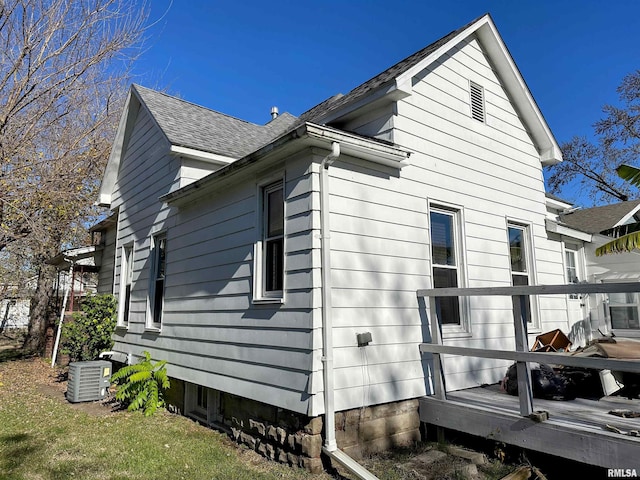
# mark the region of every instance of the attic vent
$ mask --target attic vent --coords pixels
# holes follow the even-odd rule
[[[483,87],[473,82],[470,82],[471,117],[474,119],[484,123],[485,121],[484,93]]]

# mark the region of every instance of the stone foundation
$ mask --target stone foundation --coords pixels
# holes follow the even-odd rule
[[[227,431],[233,439],[272,460],[306,469],[312,473],[323,472],[322,449],[324,437],[323,417],[310,417],[252,400],[219,391],[218,411],[212,412],[218,420],[213,425]],[[399,447],[410,446],[421,439],[418,400],[414,399],[335,413],[337,447],[357,460],[364,455]],[[186,383],[172,378],[171,388],[165,396],[170,412],[189,414],[185,399]]]
[[[324,470],[321,458],[323,421],[321,417],[314,418],[288,411],[259,402],[221,392],[221,412],[224,424],[230,428],[232,436],[237,442],[246,445],[269,459],[306,469],[312,473],[318,473]]]

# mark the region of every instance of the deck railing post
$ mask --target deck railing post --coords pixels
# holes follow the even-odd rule
[[[440,314],[438,306],[438,302],[434,296],[429,296],[429,310],[431,333],[431,343],[440,345],[442,344],[442,340],[440,332]],[[441,355],[438,353],[433,353],[433,359],[434,369],[433,373],[434,391],[435,397],[442,400],[446,399],[446,390],[445,392]]]
[[[531,372],[528,362],[516,361],[518,390],[520,410],[520,414],[527,417],[533,413],[533,398],[531,380]],[[527,329],[528,315],[527,300],[528,295],[514,295],[513,298],[514,305],[518,304],[520,308],[514,310],[515,344],[517,352],[528,352],[528,338]]]

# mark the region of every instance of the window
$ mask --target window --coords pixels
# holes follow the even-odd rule
[[[198,385],[197,387],[196,402],[197,407],[202,410],[207,411],[208,399],[208,393],[206,387]]]
[[[185,413],[190,416],[209,425],[223,422],[221,395],[219,391],[191,383],[186,383],[185,388]]]
[[[166,236],[163,234],[153,236],[151,256],[152,260],[152,280],[150,296],[151,316],[153,328],[160,328],[162,320],[162,315],[164,295],[166,260]]]
[[[128,327],[131,296],[133,269],[133,245],[123,246],[121,250],[120,281],[118,316],[117,325],[121,327]]]
[[[580,279],[579,280],[578,257],[578,247],[573,245],[565,244],[565,274],[567,283],[579,283]],[[576,294],[570,294],[569,297],[571,299],[578,299],[580,295]]]
[[[511,272],[512,286],[526,286],[530,285],[530,274],[528,268],[528,254],[527,227],[518,225],[510,224],[508,227],[508,234]],[[532,324],[531,298],[527,296],[525,305],[528,323]],[[521,314],[520,302],[514,298],[513,309],[517,319]]]
[[[476,120],[485,123],[485,110],[484,91],[483,87],[471,81],[470,84],[470,98],[471,114],[472,118]]]
[[[268,185],[262,188],[262,230],[259,253],[261,257],[260,265],[261,269],[259,292],[262,297],[282,298],[284,275],[284,195],[283,182],[279,181]]]
[[[628,293],[613,293],[609,294],[609,305],[611,320],[611,329],[640,329],[640,319],[638,314],[640,305],[640,300],[638,292],[630,292]]]
[[[430,225],[431,241],[433,288],[459,287],[460,269],[457,227],[458,223],[457,218],[459,212],[436,208],[432,208],[430,214]],[[456,297],[439,297],[440,305],[440,320],[442,325],[461,325],[461,318],[460,299]]]
[[[187,386],[187,391],[186,412],[187,414],[207,423],[209,423],[209,409],[208,405],[209,389],[203,386],[188,383]]]

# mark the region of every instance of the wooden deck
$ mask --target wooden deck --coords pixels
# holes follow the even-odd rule
[[[640,418],[624,418],[607,413],[612,410],[621,409],[640,412],[640,401],[611,396],[598,400],[592,400],[579,398],[571,401],[533,400],[533,411],[546,411],[550,414],[548,420],[537,422],[520,414],[518,398],[500,391],[497,385],[447,393],[445,400],[431,396],[422,398],[420,402],[420,417],[422,422],[518,446],[524,448],[607,468],[634,468],[640,471],[640,438],[627,433],[640,430]],[[609,425],[624,433],[617,433],[605,426]]]
[[[606,370],[640,374],[640,361],[636,358],[605,358],[568,355],[564,353],[529,352],[527,296],[535,295],[559,295],[624,292],[640,292],[640,282],[624,283],[551,285],[496,287],[424,289],[417,291],[418,302],[430,327],[430,341],[420,345],[420,352],[431,355],[432,365],[433,396],[423,397],[420,402],[420,417],[423,422],[588,464],[607,468],[640,470],[640,438],[629,434],[640,430],[640,418],[623,418],[607,413],[612,410],[622,409],[640,412],[640,400],[628,400],[617,397],[607,397],[598,401],[583,399],[568,401],[546,401],[533,398],[530,363],[544,363],[556,366],[569,366],[599,371]],[[515,351],[445,345],[441,336],[440,307],[441,298],[460,296],[511,296],[514,305],[520,305],[520,309],[514,309],[514,329]],[[518,397],[509,396],[495,387],[446,392],[443,364],[446,355],[509,360],[515,362],[517,369]],[[536,411],[548,412],[549,418],[541,420]]]

